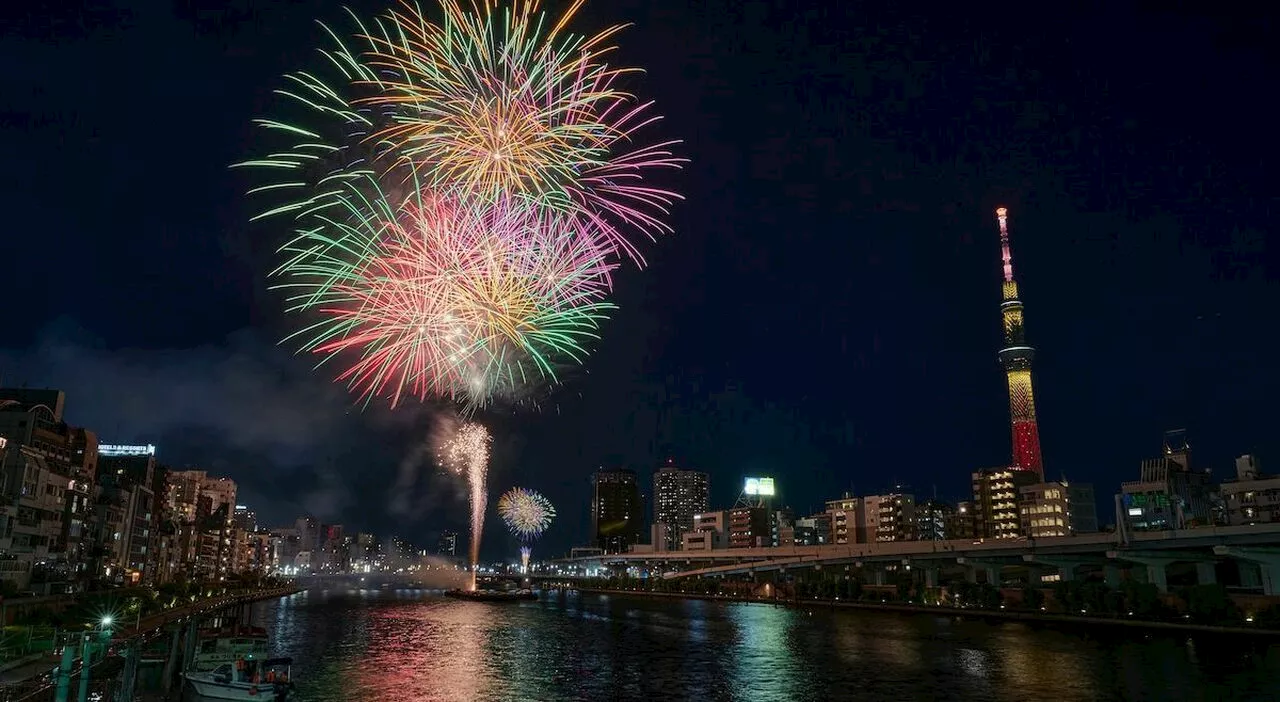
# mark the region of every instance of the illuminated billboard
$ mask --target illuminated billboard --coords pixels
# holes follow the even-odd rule
[[[156,449],[154,445],[104,445],[98,447],[99,456],[154,456]]]
[[[756,496],[763,496],[770,497],[775,495],[775,490],[774,479],[766,477],[764,478],[747,478],[745,483],[744,494]]]

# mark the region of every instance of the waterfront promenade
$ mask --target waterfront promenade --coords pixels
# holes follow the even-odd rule
[[[286,596],[300,591],[295,585],[278,586],[223,593],[170,607],[150,614],[111,622],[111,653],[106,660],[94,663],[94,670],[114,658],[117,664],[112,668],[119,669],[117,654],[120,649],[131,644],[147,642],[163,634],[171,625],[193,621],[218,612],[264,600]],[[74,638],[77,634],[101,629],[102,622],[85,622],[79,627],[53,631],[49,637],[38,640],[28,639],[27,646],[31,647],[31,652],[12,657],[0,664],[0,699],[25,699],[52,685],[52,674],[61,662],[61,648],[69,638]]]

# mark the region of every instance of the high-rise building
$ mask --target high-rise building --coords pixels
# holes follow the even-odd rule
[[[1122,483],[1117,502],[1121,514],[1117,515],[1118,523],[1126,529],[1134,531],[1161,531],[1211,525],[1212,490],[1210,473],[1192,467],[1191,451],[1185,430],[1173,430],[1165,433],[1162,457],[1142,461],[1139,480]]]
[[[1063,481],[1050,481],[1021,487],[1019,508],[1022,534],[1034,538],[1058,537],[1097,532],[1097,513],[1093,485]]]
[[[1257,459],[1252,455],[1242,455],[1235,460],[1236,476],[1234,480],[1224,481],[1220,487],[1225,509],[1225,519],[1228,525],[1242,525],[1280,522],[1280,476],[1267,475],[1261,472]]]
[[[954,522],[955,507],[939,500],[929,500],[916,505],[916,539],[924,541],[940,541],[958,537],[951,535],[948,529]]]
[[[444,556],[453,557],[457,555],[457,533],[453,531],[443,531],[440,536],[437,543],[437,554]]]
[[[972,487],[974,499],[972,506],[976,538],[1015,538],[1023,535],[1019,508],[1020,488],[1040,482],[1039,473],[1007,467],[982,470],[972,473]]]
[[[669,461],[654,473],[653,505],[654,515],[655,550],[676,550],[681,547],[683,534],[693,529],[693,515],[708,511],[709,479],[705,472],[677,468]]]
[[[969,501],[962,501],[957,504],[953,513],[947,518],[945,523],[946,537],[949,540],[976,539],[981,532],[978,527],[974,503]]]
[[[231,569],[236,546],[233,542],[233,520],[236,503],[237,486],[233,480],[223,477],[211,477],[203,470],[170,471],[166,499],[174,519],[182,523],[179,549],[195,576],[213,580],[224,578]]]
[[[854,543],[872,543],[876,542],[880,519],[880,506],[884,496],[876,495],[858,498],[856,534],[849,542]]]
[[[98,537],[105,543],[111,542],[111,553],[118,554],[110,578],[114,582],[136,583],[158,581],[160,526],[163,521],[160,517],[161,505],[154,492],[157,470],[154,445],[102,444],[98,448],[98,492],[106,507],[106,515],[110,520],[116,518],[115,509],[123,509],[123,530],[120,534],[100,532]]]
[[[295,521],[295,529],[297,530],[299,538],[299,547],[301,552],[310,552],[318,549],[321,545],[320,525],[314,517],[310,516],[299,517]]]
[[[737,506],[728,511],[729,529],[729,547],[734,548],[746,548],[771,546],[770,509],[764,506]]]
[[[3,457],[3,497],[0,501],[0,578],[11,582],[20,589],[46,593],[65,591],[69,582],[81,577],[81,543],[84,529],[81,519],[69,525],[67,519],[72,509],[80,509],[86,502],[85,454],[76,452],[77,446],[87,451],[90,438],[78,433],[63,420],[65,394],[58,390],[33,390],[22,388],[0,389],[0,436],[4,437],[7,447]]]
[[[256,513],[245,505],[236,505],[233,513],[232,520],[233,524],[236,528],[248,533],[253,533],[257,531],[258,527]]]
[[[916,539],[916,506],[914,496],[901,492],[894,492],[876,497],[878,518],[874,534],[868,534],[868,540],[879,542],[904,541]],[[867,501],[873,499],[868,496]]]
[[[624,553],[640,541],[643,513],[636,473],[627,469],[608,470],[600,469],[593,475],[592,530],[596,545],[606,553]]]
[[[770,516],[771,538],[771,545],[776,547],[784,545],[794,545],[794,529],[795,515],[793,510],[789,507],[784,506],[771,512]]]
[[[1032,371],[1034,349],[1026,340],[1023,308],[1013,274],[1009,236],[1007,225],[1008,208],[1000,207],[996,212],[1000,233],[1003,267],[1003,278],[1001,311],[1003,323],[1003,346],[998,355],[1006,373],[1010,405],[1013,451],[1012,469],[1036,472],[1043,480],[1043,469],[1033,390]]]
[[[865,542],[865,527],[863,517],[863,503],[861,499],[853,496],[846,492],[842,498],[827,501],[825,514],[830,525],[828,535],[831,543],[842,544]]]
[[[69,438],[71,453],[70,478],[64,498],[63,530],[61,537],[74,581],[97,575],[90,572],[91,561],[90,554],[94,551],[95,537],[92,524],[93,504],[93,485],[97,469],[98,453],[98,439],[94,432],[81,428],[69,428]]]
[[[318,563],[321,571],[334,572],[346,572],[348,557],[348,546],[343,525],[337,524],[323,524],[321,529],[322,544],[319,559],[313,554],[313,565]]]

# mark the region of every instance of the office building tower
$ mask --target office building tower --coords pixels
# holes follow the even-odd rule
[[[705,472],[677,468],[669,461],[654,473],[653,483],[654,537],[654,549],[660,551],[678,550],[682,542],[682,535],[693,528],[693,516],[708,510],[709,488],[709,478]]]
[[[607,553],[623,553],[639,542],[642,527],[643,513],[636,473],[627,469],[607,470],[601,469],[593,475],[592,530],[598,548]]]

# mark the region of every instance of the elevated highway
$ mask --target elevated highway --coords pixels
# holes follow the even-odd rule
[[[1216,582],[1220,565],[1229,564],[1237,567],[1242,588],[1259,589],[1266,595],[1280,595],[1280,523],[1245,526],[1201,528],[1166,532],[1104,533],[1041,539],[914,541],[664,552],[635,552],[560,559],[551,563],[566,572],[600,569],[613,572],[638,571],[643,575],[670,578],[740,575],[832,567],[863,568],[881,574],[888,570],[920,568],[927,580],[936,579],[943,570],[962,571],[967,579],[975,582],[980,573],[991,584],[1000,584],[1009,571],[1026,578],[1074,579],[1085,569],[1103,570],[1108,581],[1118,578],[1121,571],[1143,570],[1145,578],[1167,592],[1169,571],[1196,570],[1195,582]]]

